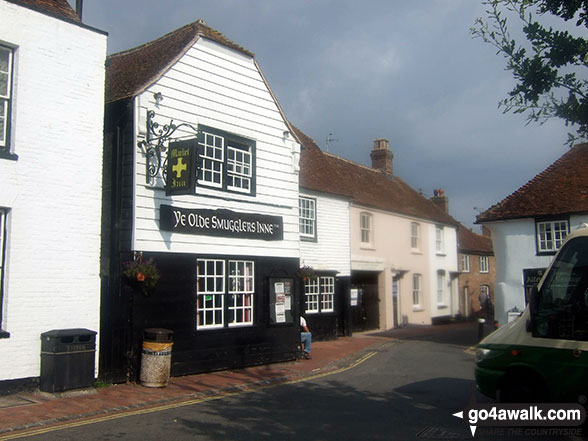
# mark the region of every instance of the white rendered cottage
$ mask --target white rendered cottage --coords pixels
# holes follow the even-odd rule
[[[588,221],[588,173],[588,144],[577,144],[542,172],[502,201],[488,209],[477,217],[477,221],[491,230],[496,262],[495,319],[502,325],[518,316],[526,306],[529,288],[537,284],[542,274],[569,233]]]
[[[0,380],[8,391],[26,383],[35,384],[40,375],[40,334],[55,329],[80,328],[98,331],[100,296],[99,262],[104,98],[104,63],[106,55],[106,33],[84,26],[66,0],[43,1],[27,0],[0,0],[0,184]]]

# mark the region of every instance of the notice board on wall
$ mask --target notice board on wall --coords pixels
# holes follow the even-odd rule
[[[270,323],[274,324],[287,323],[293,323],[294,286],[294,278],[269,278],[270,302]]]

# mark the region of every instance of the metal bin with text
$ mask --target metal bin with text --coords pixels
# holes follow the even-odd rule
[[[40,391],[51,393],[90,387],[95,383],[95,365],[96,331],[85,329],[76,328],[74,329],[66,329],[52,330],[41,334],[41,360]]]

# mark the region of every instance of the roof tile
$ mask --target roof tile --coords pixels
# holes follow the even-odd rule
[[[56,17],[63,18],[77,22],[81,22],[79,17],[66,0],[8,0],[13,3],[20,4],[23,6],[43,12],[46,12]]]
[[[490,237],[474,233],[474,232],[462,225],[459,225],[458,232],[458,250],[463,253],[486,254],[493,254],[493,250],[492,241]]]
[[[372,169],[334,155],[322,152],[315,142],[298,129],[294,128],[296,135],[303,147],[301,154],[300,169],[300,185],[311,190],[325,192],[345,196],[358,204],[436,222],[458,225],[457,221],[442,210],[435,204],[414,190],[398,177],[388,177],[383,172]]]
[[[106,86],[105,99],[107,103],[130,97],[135,96],[159,79],[200,37],[205,37],[251,57],[255,57],[253,53],[236,44],[219,32],[207,26],[203,20],[198,20],[167,34],[155,40],[134,48],[111,55],[107,58],[106,69]]]
[[[560,215],[583,212],[588,212],[588,143],[583,143],[573,147],[550,166],[503,200],[477,216],[476,223],[539,216]]]

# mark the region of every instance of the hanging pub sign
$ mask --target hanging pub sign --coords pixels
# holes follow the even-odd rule
[[[166,195],[176,195],[195,194],[196,159],[197,145],[196,139],[178,141],[169,143],[167,163],[167,172]]]
[[[283,217],[277,216],[235,212],[224,209],[213,210],[205,209],[188,209],[162,204],[160,208],[160,230],[187,234],[254,239],[271,241],[283,239]]]

